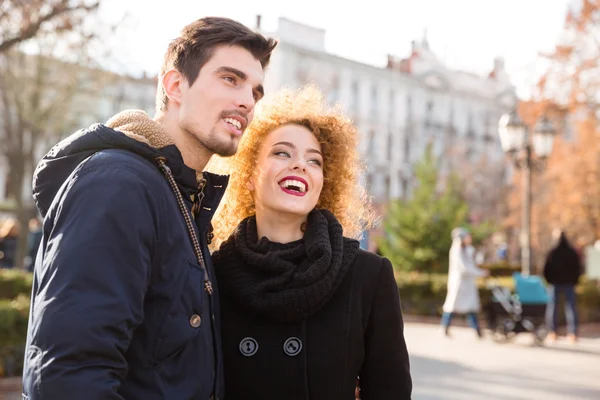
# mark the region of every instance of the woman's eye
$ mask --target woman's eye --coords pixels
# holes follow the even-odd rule
[[[289,153],[285,151],[280,151],[273,153],[278,156],[290,157]]]
[[[322,162],[321,161],[317,159],[312,159],[314,160],[309,160],[309,162],[314,164],[318,166],[322,166]]]

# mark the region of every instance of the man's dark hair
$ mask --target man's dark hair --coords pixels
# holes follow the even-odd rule
[[[220,17],[206,17],[191,23],[183,28],[179,36],[171,42],[166,52],[160,71],[160,78],[170,69],[174,68],[183,74],[191,87],[198,76],[200,69],[209,61],[217,47],[236,45],[248,50],[261,64],[264,71],[270,62],[271,53],[278,43],[275,39],[265,37],[261,34],[232,19]],[[168,99],[163,87],[159,83],[156,102],[158,110],[166,110]]]

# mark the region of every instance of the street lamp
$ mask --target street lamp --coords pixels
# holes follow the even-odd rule
[[[516,109],[511,112],[502,116],[499,121],[499,134],[503,150],[510,155],[516,167],[523,170],[522,179],[522,217],[520,238],[521,252],[521,268],[523,276],[529,276],[531,268],[531,172],[534,167],[541,167],[546,159],[551,153],[556,132],[551,122],[544,116],[537,122],[530,137],[527,125],[521,120]]]

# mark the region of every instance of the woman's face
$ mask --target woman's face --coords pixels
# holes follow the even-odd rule
[[[469,234],[467,234],[463,239],[463,243],[465,246],[473,244],[472,243],[472,236]]]
[[[313,133],[303,126],[291,124],[278,127],[267,135],[259,151],[256,165],[247,186],[252,193],[257,213],[289,214],[304,217],[315,208],[320,196],[323,185],[323,158],[320,145]]]

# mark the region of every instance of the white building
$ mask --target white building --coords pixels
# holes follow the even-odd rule
[[[298,86],[307,82],[316,82],[332,102],[340,102],[355,122],[361,135],[360,148],[368,169],[364,182],[378,204],[383,204],[389,199],[403,196],[410,191],[412,179],[412,164],[420,159],[427,144],[432,143],[438,155],[444,155],[450,166],[454,161],[475,160],[484,156],[502,163],[504,158],[497,136],[497,122],[501,114],[515,106],[517,100],[514,88],[507,77],[502,60],[495,60],[489,76],[478,76],[465,72],[452,70],[443,65],[430,49],[426,39],[413,43],[412,53],[405,60],[389,56],[386,65],[379,67],[358,62],[330,54],[325,49],[325,31],[280,17],[277,33],[268,35],[277,37],[280,41],[273,55],[265,83],[266,93],[283,86]],[[128,108],[144,109],[152,116],[156,89],[156,80],[148,78],[137,79],[125,77],[102,71],[78,68],[69,75],[78,77],[83,82],[103,82],[101,86],[91,87],[78,91],[67,111],[70,115],[60,132],[61,137],[94,122],[103,122],[118,111]],[[0,204],[10,194],[6,192],[8,174],[6,163],[0,157]],[[40,149],[42,154],[54,143],[42,143]],[[30,180],[23,184],[24,191],[30,191]],[[53,81],[69,80],[57,76]],[[256,26],[260,29],[260,16]]]
[[[501,115],[515,106],[517,101],[515,89],[508,79],[502,59],[495,60],[489,76],[479,76],[466,72],[452,70],[443,65],[430,49],[426,39],[413,43],[412,52],[407,59],[398,59],[390,55],[386,66],[379,67],[332,55],[325,50],[325,31],[280,17],[277,32],[273,34],[280,42],[273,55],[265,83],[267,93],[282,86],[296,87],[308,82],[317,83],[332,102],[340,102],[355,122],[361,135],[360,146],[368,167],[366,183],[376,203],[385,203],[387,199],[400,197],[410,191],[413,163],[420,159],[428,143],[432,143],[436,152],[451,164],[462,160],[475,161],[482,156],[503,163],[503,155],[497,133],[497,123]],[[257,28],[260,28],[260,17],[257,17]]]

